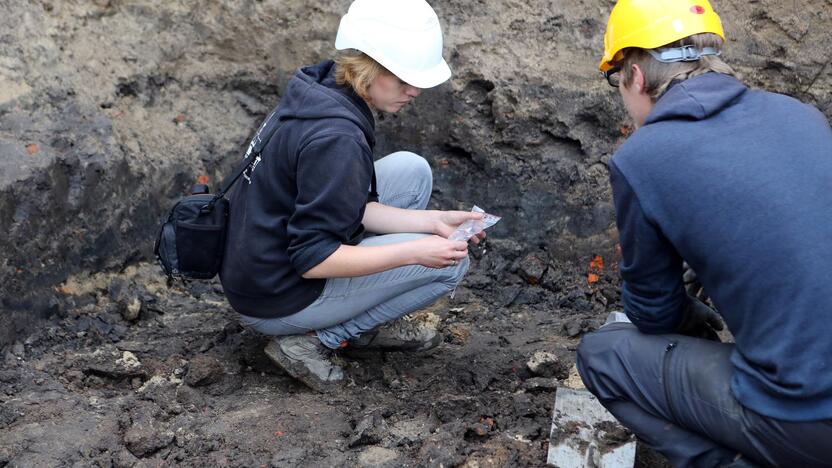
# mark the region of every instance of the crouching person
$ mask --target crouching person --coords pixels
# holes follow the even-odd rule
[[[428,305],[455,289],[468,268],[467,243],[446,239],[458,225],[470,219],[480,219],[482,215],[468,212],[426,210],[432,190],[432,173],[427,161],[415,154],[401,151],[373,161],[374,111],[397,113],[425,89],[446,81],[452,73],[442,57],[442,35],[436,14],[424,0],[383,1],[356,0],[342,19],[335,46],[346,51],[336,59],[300,69],[288,85],[275,114],[281,124],[263,151],[262,158],[230,196],[232,208],[221,280],[227,297],[246,325],[275,338],[266,347],[266,354],[279,366],[314,389],[324,392],[336,388],[344,378],[343,370],[331,360],[333,350],[343,347],[403,351],[423,351],[437,346],[443,339],[436,330],[397,319]]]
[[[638,128],[609,163],[622,252],[622,300],[630,323],[611,323],[584,338],[578,350],[578,368],[585,383],[605,407],[644,442],[667,456],[674,466],[832,466],[832,308],[828,303],[832,290],[832,225],[827,218],[832,208],[832,132],[826,118],[814,108],[786,96],[747,89],[720,58],[724,35],[719,18],[706,0],[619,0],[609,19],[601,68],[610,84],[618,88],[626,108]],[[687,295],[683,285],[683,258],[690,264],[733,334],[736,343],[722,343],[699,338],[720,324],[714,311]]]

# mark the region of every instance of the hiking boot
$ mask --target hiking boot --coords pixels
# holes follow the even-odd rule
[[[264,351],[269,358],[290,375],[318,392],[327,393],[338,389],[344,380],[344,373],[342,368],[331,361],[333,351],[322,344],[317,336],[303,335],[287,335],[273,338],[266,347]]]
[[[411,321],[400,319],[385,324],[358,337],[348,341],[346,350],[357,350],[421,352],[436,348],[442,341],[443,337],[436,329]]]

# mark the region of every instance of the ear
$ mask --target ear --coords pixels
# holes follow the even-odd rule
[[[634,89],[641,94],[645,94],[645,77],[643,72],[638,64],[631,64],[631,71],[632,80],[630,88]]]

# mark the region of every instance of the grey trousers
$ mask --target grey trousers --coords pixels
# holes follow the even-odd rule
[[[267,319],[241,316],[242,322],[260,332],[272,336],[299,334],[315,331],[323,344],[334,349],[347,341],[388,322],[425,307],[453,290],[462,279],[470,264],[467,257],[454,266],[438,269],[415,265],[401,267],[375,274],[360,277],[328,279],[322,293],[315,302],[298,312],[286,317]],[[407,152],[396,152],[375,162],[380,203],[406,209],[426,209],[432,190],[432,172],[427,162],[418,155]],[[403,242],[423,237],[427,234],[406,233],[371,236],[363,240],[359,245],[368,246]]]
[[[712,467],[729,464],[739,456],[756,464],[783,467],[832,467],[832,420],[811,422],[788,422],[766,417],[744,407],[733,397],[729,385],[733,370],[729,360],[733,345],[677,335],[645,335],[632,324],[614,323],[584,337],[578,349],[577,366],[585,385],[620,422],[629,428],[646,444],[665,455],[675,467]]]

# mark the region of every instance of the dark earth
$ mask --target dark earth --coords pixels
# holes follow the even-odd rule
[[[332,56],[335,31],[349,0],[33,0],[0,2],[0,466],[443,466],[488,467],[545,465],[555,388],[577,384],[573,353],[582,335],[598,327],[610,310],[620,309],[615,226],[606,163],[632,129],[616,94],[597,74],[605,19],[613,0],[433,1],[446,33],[446,57],[455,73],[449,83],[423,93],[410,109],[378,118],[378,157],[402,148],[424,155],[435,171],[433,208],[469,210],[474,203],[501,217],[484,246],[472,249],[472,269],[456,293],[413,318],[439,327],[445,342],[429,355],[383,354],[344,358],[350,384],[337,395],[318,395],[282,373],[261,353],[267,338],[240,327],[216,283],[167,284],[152,259],[153,238],[164,212],[195,182],[205,178],[213,186],[232,169],[261,120],[277,102],[294,68]],[[748,85],[791,95],[814,105],[832,119],[832,0],[714,0],[730,41],[724,57]],[[639,448],[637,466],[664,466],[661,456]],[[610,430],[612,445],[627,436]]]

